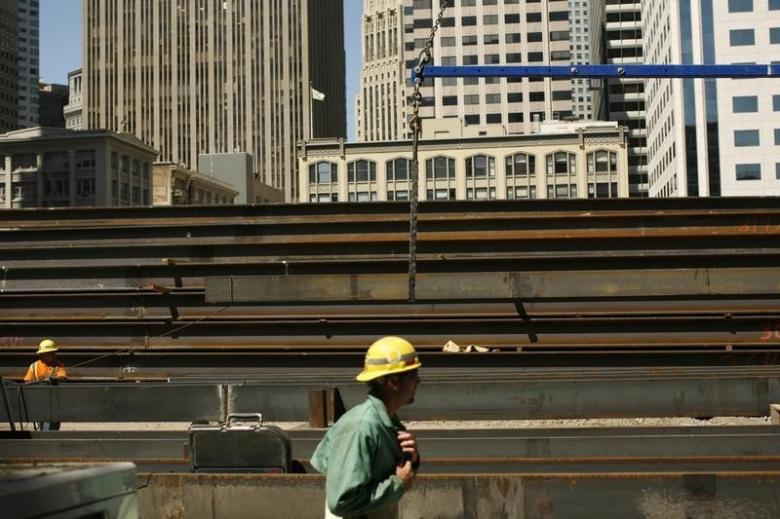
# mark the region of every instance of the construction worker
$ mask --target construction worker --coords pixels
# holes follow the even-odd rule
[[[413,403],[419,381],[418,369],[421,365],[414,347],[407,340],[397,337],[385,337],[373,343],[367,351],[363,371],[355,378],[369,384],[369,393],[366,401],[344,414],[325,435],[312,457],[310,465],[326,475],[326,518],[394,519],[398,517],[398,502],[405,492],[411,488],[420,461],[415,437],[407,431],[396,415],[401,406]]]
[[[39,347],[36,354],[39,358],[30,365],[24,378],[25,383],[42,383],[55,384],[59,381],[67,378],[66,372],[62,363],[57,361],[56,357],[58,349],[55,342],[50,339],[44,339],[39,343]],[[60,422],[40,422],[39,425],[40,430],[59,430],[60,426]]]

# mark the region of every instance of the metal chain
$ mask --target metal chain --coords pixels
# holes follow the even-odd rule
[[[410,197],[410,226],[408,284],[408,302],[415,302],[416,278],[417,232],[418,192],[418,149],[421,130],[421,123],[419,111],[422,100],[420,90],[423,80],[422,72],[425,65],[432,61],[432,49],[435,36],[438,29],[441,25],[449,0],[442,0],[439,12],[430,35],[426,41],[419,55],[417,64],[414,69],[414,91],[412,97],[413,114],[409,124],[413,134]]]

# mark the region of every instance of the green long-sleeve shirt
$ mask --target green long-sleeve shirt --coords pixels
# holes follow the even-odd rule
[[[397,431],[405,429],[397,417],[390,417],[383,402],[370,394],[366,401],[344,414],[325,435],[312,456],[311,465],[326,476],[326,511],[344,518],[383,518],[397,517],[397,504],[404,491],[403,483],[395,474],[396,467],[406,461],[397,440]]]

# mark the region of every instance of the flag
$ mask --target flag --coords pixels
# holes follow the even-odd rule
[[[325,94],[317,90],[312,87],[310,87],[311,93],[311,97],[315,100],[320,101],[324,101],[325,99]]]

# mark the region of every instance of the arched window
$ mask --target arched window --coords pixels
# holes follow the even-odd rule
[[[455,163],[455,159],[443,156],[439,156],[426,160],[426,200],[450,200],[456,198],[456,189],[455,182],[456,176]]]
[[[465,159],[466,191],[466,195],[467,199],[496,199],[495,176],[495,157],[479,154]]]
[[[376,162],[364,159],[360,159],[347,163],[348,193],[348,200],[361,202],[377,200],[376,180]]]
[[[536,174],[536,157],[533,155],[528,155],[524,153],[516,153],[505,158],[506,179],[507,193],[507,199],[533,199],[537,198]]]
[[[409,185],[411,170],[411,161],[406,158],[396,158],[386,162],[387,200],[409,200]]]
[[[333,162],[320,161],[309,165],[309,201],[318,203],[327,202],[338,202],[338,164]]]
[[[577,198],[578,194],[577,189],[577,175],[576,154],[563,151],[558,151],[545,156],[546,169],[547,198]]]
[[[587,154],[587,171],[588,193],[588,198],[615,198],[619,196],[618,189],[618,176],[617,153],[609,150],[597,150]]]

